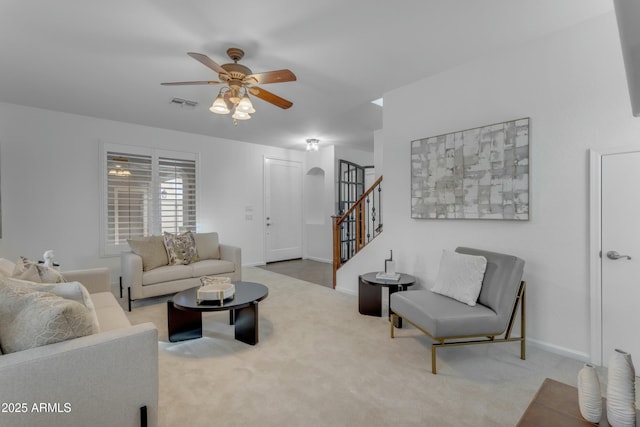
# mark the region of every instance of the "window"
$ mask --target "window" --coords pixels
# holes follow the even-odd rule
[[[192,153],[178,153],[109,144],[104,144],[103,154],[105,159],[103,173],[104,193],[102,250],[104,255],[114,255],[128,249],[127,239],[152,235],[159,235],[166,231],[173,233],[196,229],[196,184],[197,156]]]

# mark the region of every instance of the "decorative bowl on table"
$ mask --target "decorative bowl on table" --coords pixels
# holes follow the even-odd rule
[[[235,294],[235,286],[231,282],[229,277],[213,277],[205,276],[200,279],[203,286],[198,288],[196,298],[198,304],[205,302],[216,302],[222,305],[224,301],[232,298]]]

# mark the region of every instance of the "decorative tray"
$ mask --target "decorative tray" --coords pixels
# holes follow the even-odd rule
[[[225,300],[228,300],[233,298],[235,294],[235,286],[231,283],[229,278],[223,277],[210,277],[206,276],[201,279],[202,286],[197,290],[196,295],[197,303],[208,302],[220,303],[222,305]]]

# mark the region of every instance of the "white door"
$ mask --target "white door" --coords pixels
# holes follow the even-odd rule
[[[640,341],[637,337],[640,324],[640,310],[638,309],[640,300],[640,151],[603,155],[601,161],[601,230],[602,236],[601,251],[602,345],[602,364],[607,367],[609,359],[615,348],[630,352],[635,360],[640,360]]]
[[[266,261],[271,262],[298,258],[302,258],[302,165],[298,162],[269,158],[265,158],[265,223]]]

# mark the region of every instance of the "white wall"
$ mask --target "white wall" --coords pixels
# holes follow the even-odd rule
[[[385,222],[381,239],[368,247],[367,257],[339,271],[338,286],[343,289],[357,290],[357,275],[375,265],[379,266],[392,248],[398,269],[416,275],[423,286],[430,286],[436,275],[441,251],[463,245],[510,253],[521,257],[526,261],[524,278],[527,282],[528,335],[535,343],[588,360],[590,351],[588,149],[640,144],[640,120],[631,115],[622,58],[614,15],[610,13],[570,29],[506,52],[499,53],[385,94],[384,119],[384,171],[383,210]],[[410,215],[410,141],[436,135],[514,119],[531,117],[530,222],[463,220],[411,220]]]
[[[221,242],[240,246],[243,251],[243,263],[247,265],[264,264],[263,156],[304,161],[304,152],[271,147],[67,114],[0,103],[0,145],[3,235],[0,241],[0,256],[12,260],[21,255],[38,259],[46,249],[53,249],[64,269],[106,266],[111,268],[113,282],[119,277],[119,258],[100,258],[99,253],[100,203],[100,141],[200,153],[198,231],[218,231]],[[253,220],[245,220],[246,206],[253,207]]]
[[[373,152],[375,175],[376,179],[382,175],[383,175],[383,156],[384,138],[384,134],[383,130],[378,130],[374,132],[374,154]]]
[[[304,257],[313,260],[330,263],[332,262],[332,215],[334,215],[335,187],[335,146],[323,146],[316,152],[306,152],[305,159],[305,185],[304,189],[305,199],[305,209],[313,209],[317,211],[305,214],[305,223],[306,243]],[[319,171],[322,171],[322,182],[313,182],[320,179]]]

